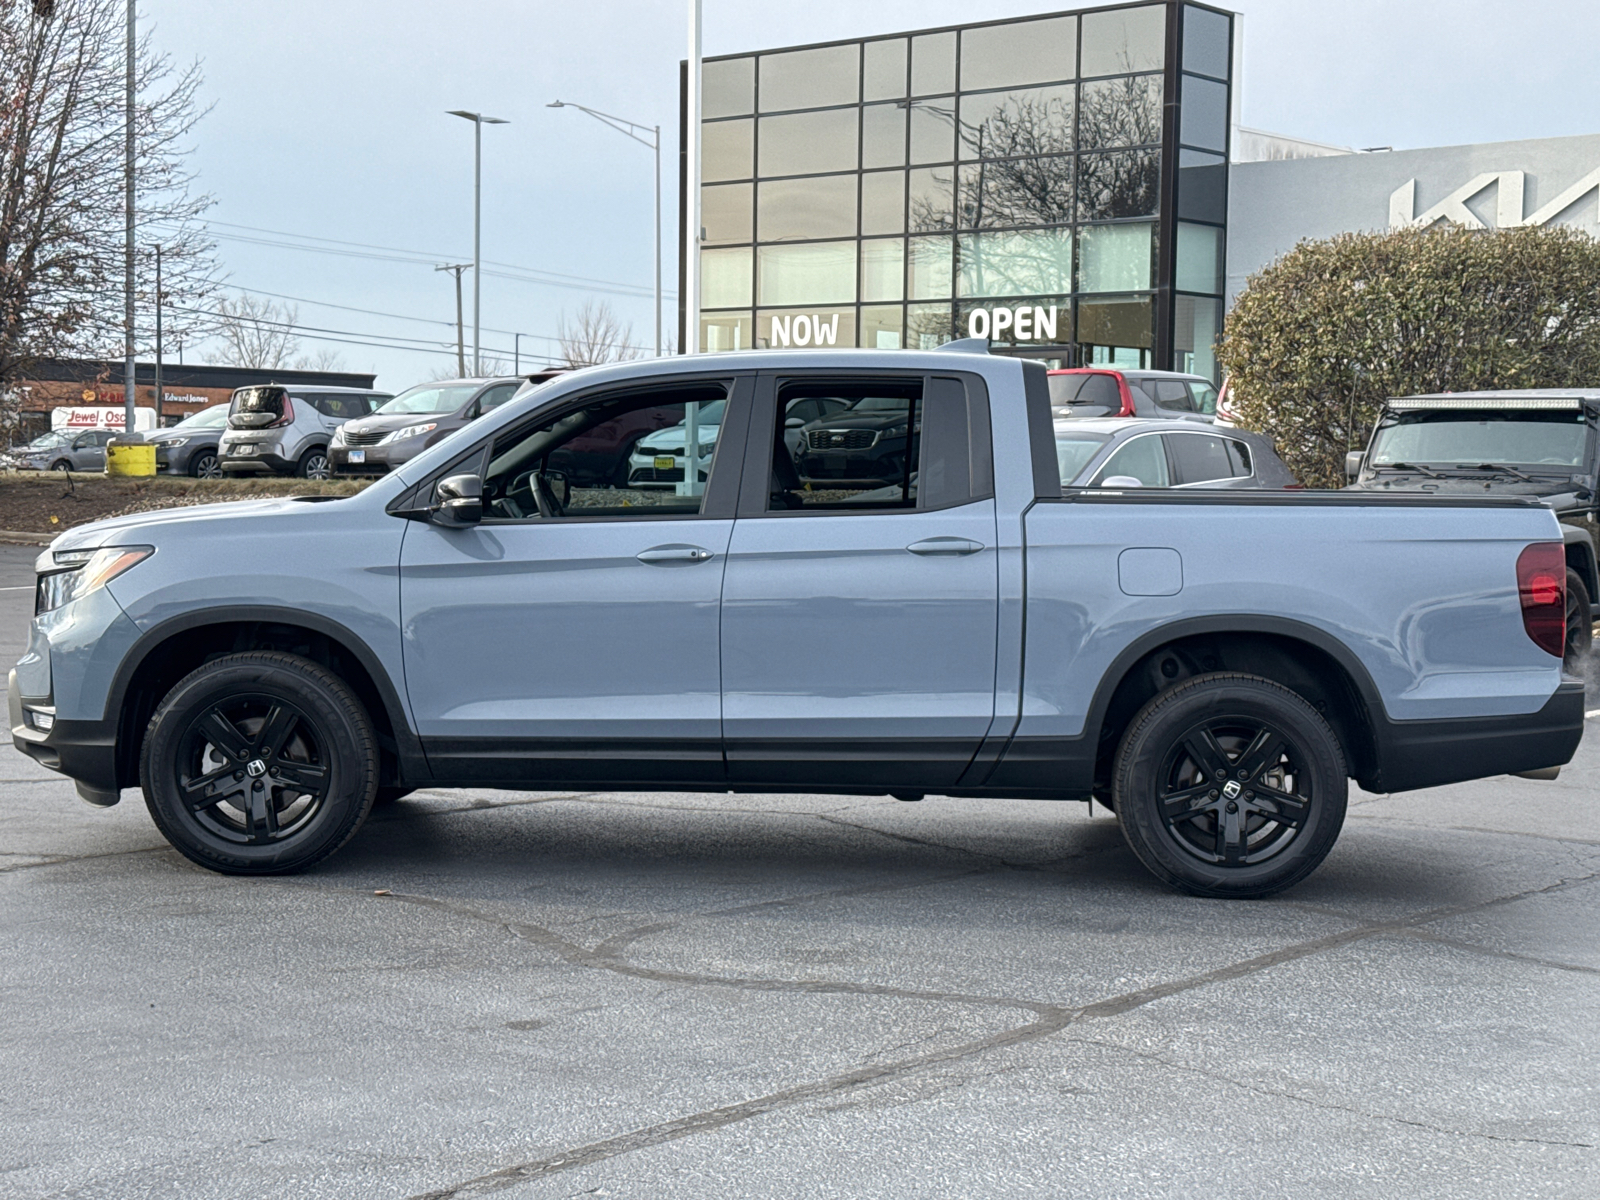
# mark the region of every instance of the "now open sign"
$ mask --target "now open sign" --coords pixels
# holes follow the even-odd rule
[[[1058,307],[1020,306],[1014,307],[974,308],[967,316],[967,332],[970,337],[1016,342],[1033,341],[1055,342],[1058,335]]]

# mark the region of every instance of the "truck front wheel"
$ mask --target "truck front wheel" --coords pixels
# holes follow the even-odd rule
[[[141,756],[141,779],[147,806],[158,828],[175,848],[201,866],[226,874],[276,874],[303,869],[333,853],[354,835],[372,807],[379,779],[377,740],[366,712],[342,680],[315,662],[287,653],[260,651],[231,654],[204,664],[177,683],[158,706],[147,729]]]
[[[1152,699],[1133,719],[1121,742],[1114,765],[1113,793],[1116,815],[1128,843],[1143,864],[1163,881],[1195,895],[1252,899],[1278,892],[1305,879],[1329,853],[1343,825],[1347,798],[1347,771],[1338,738],[1316,710],[1299,695],[1263,677],[1215,672],[1189,679]]]

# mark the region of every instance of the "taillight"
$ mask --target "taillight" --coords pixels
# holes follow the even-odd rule
[[[294,411],[292,401],[288,395],[283,395],[282,400],[282,413],[279,418],[270,423],[267,428],[281,427],[291,424],[294,419]]]
[[[1518,557],[1516,569],[1523,624],[1528,635],[1541,649],[1559,658],[1565,656],[1566,568],[1564,545],[1558,542],[1541,542],[1528,545]]]
[[[1122,406],[1117,416],[1122,417],[1136,417],[1136,409],[1129,385],[1124,377],[1120,374],[1113,374],[1117,382],[1122,400]]]

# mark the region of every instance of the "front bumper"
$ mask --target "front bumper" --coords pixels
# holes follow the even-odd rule
[[[328,455],[331,469],[335,474],[359,476],[364,475],[382,475],[396,469],[422,449],[420,445],[412,447],[403,443],[392,446],[378,445],[354,447],[335,443],[329,447]],[[362,456],[363,461],[351,462],[352,449]]]
[[[38,730],[28,723],[25,709],[48,710],[53,708],[49,698],[26,698],[22,696],[17,671],[12,669],[8,678],[8,708],[14,747],[43,766],[73,779],[82,798],[100,807],[113,806],[120,798],[116,767],[116,721],[65,721],[58,718],[50,730]]]

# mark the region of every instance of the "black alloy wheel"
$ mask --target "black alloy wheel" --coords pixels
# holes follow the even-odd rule
[[[193,477],[205,479],[216,479],[221,478],[223,474],[217,452],[209,450],[205,450],[196,454],[191,462],[190,472]]]
[[[1573,674],[1583,674],[1593,641],[1592,612],[1591,599],[1582,577],[1575,571],[1568,569],[1566,576],[1565,636],[1563,661],[1564,671]]]
[[[147,731],[141,759],[141,780],[152,818],[174,847],[202,866],[229,874],[279,873],[302,869],[334,852],[356,832],[373,804],[378,778],[376,738],[361,704],[338,677],[305,658],[276,652],[246,652],[213,660],[180,681],[159,705]]]
[[[325,449],[319,447],[307,451],[300,460],[297,467],[297,474],[305,479],[324,480],[331,478],[331,466]]]
[[[1262,677],[1220,673],[1190,679],[1153,698],[1133,720],[1118,751],[1114,775],[1115,810],[1131,848],[1156,876],[1191,893],[1208,896],[1259,897],[1279,891],[1305,878],[1328,855],[1343,823],[1348,787],[1343,754],[1337,738],[1318,712],[1298,694]]]

